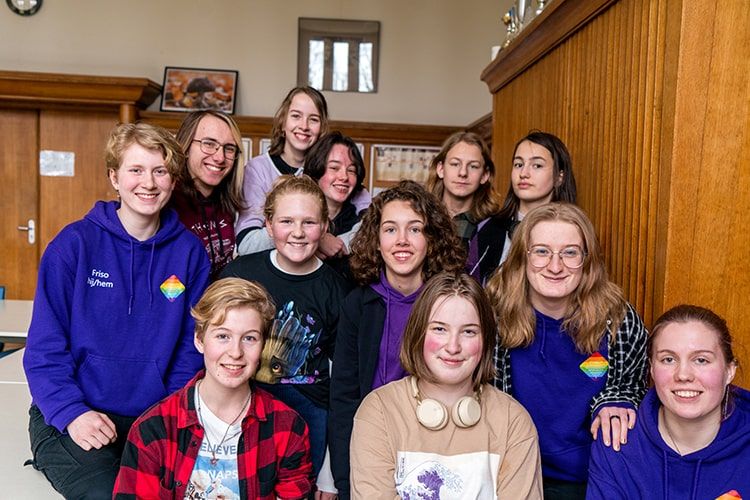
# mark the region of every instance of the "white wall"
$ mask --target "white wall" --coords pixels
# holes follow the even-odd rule
[[[0,9],[0,69],[81,74],[146,77],[161,84],[165,65],[240,70],[238,115],[271,116],[288,89],[296,84],[297,17],[310,17],[377,20],[381,21],[381,44],[378,93],[370,95],[326,92],[333,119],[451,125],[465,125],[491,110],[490,93],[478,76],[490,61],[490,46],[501,44],[505,33],[500,18],[512,0],[97,0],[46,0],[38,14],[27,18],[16,15],[2,2]]]

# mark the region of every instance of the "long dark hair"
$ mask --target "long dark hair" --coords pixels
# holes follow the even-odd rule
[[[528,141],[540,145],[549,151],[553,161],[553,178],[558,179],[562,173],[562,182],[553,187],[551,202],[565,202],[573,204],[577,204],[577,197],[576,184],[573,172],[571,158],[568,150],[564,143],[555,135],[537,130],[532,130],[523,138],[516,143],[513,152],[513,158],[521,142]],[[511,182],[502,207],[499,213],[500,217],[511,220],[515,220],[521,201],[515,193]]]
[[[363,189],[363,183],[365,176],[365,171],[364,162],[356,142],[351,137],[343,135],[340,131],[332,131],[318,139],[305,155],[304,168],[304,173],[317,182],[325,175],[329,155],[334,146],[339,144],[345,146],[356,169],[356,184],[352,192],[349,196],[350,199]]]

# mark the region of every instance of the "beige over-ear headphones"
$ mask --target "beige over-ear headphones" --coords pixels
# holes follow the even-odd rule
[[[436,400],[428,398],[422,398],[419,392],[416,377],[411,376],[410,379],[413,395],[417,402],[416,416],[421,425],[431,430],[439,430],[443,428],[447,425],[449,412],[442,403]],[[462,428],[466,428],[474,426],[481,419],[481,412],[480,399],[481,389],[472,396],[465,396],[458,400],[453,406],[450,412],[450,417],[456,426]]]

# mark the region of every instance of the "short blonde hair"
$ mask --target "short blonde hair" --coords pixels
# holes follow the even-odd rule
[[[209,325],[220,325],[225,321],[228,310],[234,308],[249,308],[258,312],[263,321],[262,335],[264,339],[276,314],[276,307],[269,293],[260,284],[239,278],[225,278],[212,283],[206,290],[199,301],[191,310],[191,315],[195,321],[195,336],[202,342]]]
[[[164,159],[165,166],[173,179],[177,176],[185,157],[179,144],[170,132],[159,126],[140,122],[138,123],[119,124],[111,131],[105,149],[105,162],[107,173],[118,170],[121,164],[124,153],[131,145],[135,143],[150,151],[159,151]]]
[[[267,195],[264,207],[264,216],[267,221],[272,221],[275,212],[277,199],[281,196],[294,193],[308,194],[314,197],[320,205],[321,222],[327,223],[329,215],[327,202],[324,193],[317,183],[307,175],[294,176],[288,175],[282,175],[275,181],[271,190]]]
[[[426,365],[423,354],[424,344],[433,306],[439,301],[452,297],[459,297],[465,299],[475,307],[478,315],[481,332],[482,346],[481,359],[472,376],[473,387],[476,392],[482,384],[493,382],[496,372],[494,353],[497,342],[497,327],[493,310],[489,299],[477,281],[464,272],[441,272],[432,277],[427,283],[414,304],[405,328],[400,351],[400,361],[405,370],[416,377],[431,382],[435,382],[435,378]]]

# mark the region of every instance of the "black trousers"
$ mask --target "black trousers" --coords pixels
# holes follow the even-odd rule
[[[29,429],[31,448],[33,458],[32,465],[43,473],[55,489],[67,499],[111,499],[115,480],[119,470],[120,460],[130,427],[136,418],[107,414],[116,426],[117,438],[115,442],[100,449],[85,451],[76,444],[67,433],[61,433],[55,428],[46,424],[38,407],[32,405],[29,411],[30,418]]]

